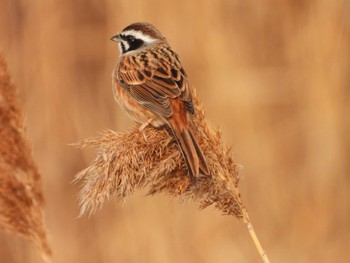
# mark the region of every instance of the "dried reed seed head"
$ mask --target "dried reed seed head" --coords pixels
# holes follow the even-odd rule
[[[46,262],[50,262],[51,249],[48,244],[46,236],[46,229],[44,224],[43,207],[43,197],[41,189],[41,184],[40,175],[31,155],[30,145],[28,141],[25,137],[24,130],[22,110],[15,87],[11,83],[4,60],[0,53],[0,158],[0,229],[19,236],[29,241],[39,252],[42,257]]]
[[[149,188],[149,194],[165,193],[175,196],[187,197],[198,202],[200,207],[204,208],[212,204],[224,214],[233,215],[240,219],[247,220],[246,212],[238,191],[238,167],[232,158],[231,151],[222,144],[221,132],[212,130],[205,122],[203,109],[194,95],[194,103],[196,107],[196,114],[193,122],[201,148],[207,160],[211,175],[198,178],[195,184],[191,185],[183,157],[172,134],[165,129],[158,129],[148,126],[141,134],[137,126],[129,131],[116,133],[112,131],[104,131],[100,137],[86,139],[76,145],[83,148],[89,146],[98,147],[98,155],[91,165],[76,175],[76,180],[84,180],[79,196],[82,215],[86,212],[92,213],[103,205],[104,201],[110,198],[123,199],[137,189],[147,187]]]

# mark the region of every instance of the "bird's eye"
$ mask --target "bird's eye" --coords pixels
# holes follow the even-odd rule
[[[127,36],[127,40],[131,42],[135,41],[135,37],[133,36],[129,36],[131,35]]]

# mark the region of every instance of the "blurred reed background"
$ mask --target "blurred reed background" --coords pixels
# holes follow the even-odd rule
[[[113,100],[111,88],[111,72],[118,55],[117,46],[108,39],[131,22],[147,21],[156,25],[180,55],[190,78],[205,106],[208,119],[214,127],[221,126],[226,144],[233,146],[235,158],[242,165],[240,189],[257,232],[272,262],[348,262],[350,241],[350,159],[350,4],[347,0],[327,0],[203,1],[179,1],[67,0],[55,1],[33,0],[0,0],[0,47],[9,65],[9,70],[19,90],[24,106],[29,137],[33,144],[35,158],[41,171],[46,202],[46,216],[55,262],[259,262],[259,257],[242,223],[211,208],[199,212],[193,204],[183,204],[166,196],[144,197],[143,192],[135,194],[124,203],[110,202],[92,218],[77,218],[79,209],[76,198],[80,185],[70,184],[75,174],[88,165],[94,156],[94,151],[73,149],[68,144],[108,129],[121,131],[133,126]],[[40,258],[28,245],[14,237],[0,233],[0,258],[2,263],[23,262],[39,262]]]

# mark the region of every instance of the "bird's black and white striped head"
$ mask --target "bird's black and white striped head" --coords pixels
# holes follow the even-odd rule
[[[111,40],[117,42],[121,55],[134,53],[146,47],[153,45],[162,41],[166,41],[160,32],[152,25],[148,23],[134,23],[124,28],[122,32],[112,37]]]

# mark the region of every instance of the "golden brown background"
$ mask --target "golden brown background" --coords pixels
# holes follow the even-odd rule
[[[80,186],[72,183],[73,176],[93,159],[94,151],[73,149],[68,144],[108,129],[122,131],[133,125],[114,102],[111,89],[111,72],[118,54],[117,46],[108,39],[131,22],[146,21],[156,24],[179,54],[190,78],[205,106],[208,119],[214,127],[221,126],[226,144],[233,146],[235,158],[242,165],[240,189],[257,232],[272,262],[348,262],[350,242],[350,51],[350,5],[348,0],[325,1],[275,0],[255,1],[251,0],[191,1],[61,0],[0,0],[0,47],[8,62],[10,71],[24,104],[29,138],[33,142],[34,155],[43,176],[43,189],[46,199],[46,216],[55,262],[153,262],[260,262],[259,257],[242,223],[211,208],[201,211],[197,210],[195,204],[182,203],[167,196],[144,197],[144,192],[138,193],[122,203],[111,201],[92,217],[77,218],[79,209],[76,197]],[[1,263],[24,262],[41,262],[39,257],[26,243],[0,232],[0,259]]]

